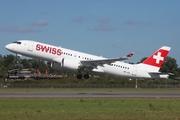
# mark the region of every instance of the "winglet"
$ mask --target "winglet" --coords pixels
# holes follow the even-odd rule
[[[134,52],[129,53],[127,56],[126,54],[126,58],[129,58],[133,56],[134,54]]]
[[[134,55],[134,52],[132,52],[126,55],[127,56],[121,57],[125,60],[126,60],[130,58]]]

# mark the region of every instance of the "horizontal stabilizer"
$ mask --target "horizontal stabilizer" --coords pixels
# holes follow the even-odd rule
[[[175,75],[172,73],[160,72],[149,72],[147,73],[153,74],[166,75]]]

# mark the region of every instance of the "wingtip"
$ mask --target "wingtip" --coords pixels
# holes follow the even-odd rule
[[[128,58],[133,56],[134,54],[134,52],[132,52],[127,55],[126,56],[127,58],[128,56]]]

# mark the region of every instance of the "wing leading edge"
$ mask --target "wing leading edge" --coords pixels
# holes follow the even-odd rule
[[[89,67],[96,68],[98,65],[102,66],[104,64],[110,64],[117,61],[121,61],[126,60],[130,58],[135,54],[133,53],[134,52],[130,53],[127,55],[123,57],[118,58],[104,59],[96,60],[92,60],[80,61],[83,66],[85,67]]]

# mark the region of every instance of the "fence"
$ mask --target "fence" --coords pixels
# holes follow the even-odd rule
[[[124,85],[118,84],[10,84],[6,85],[0,84],[1,89],[2,88],[4,87],[11,88],[135,88],[135,85],[129,84]],[[180,84],[157,84],[145,85],[141,85],[141,84],[136,87],[138,88],[180,88]]]

